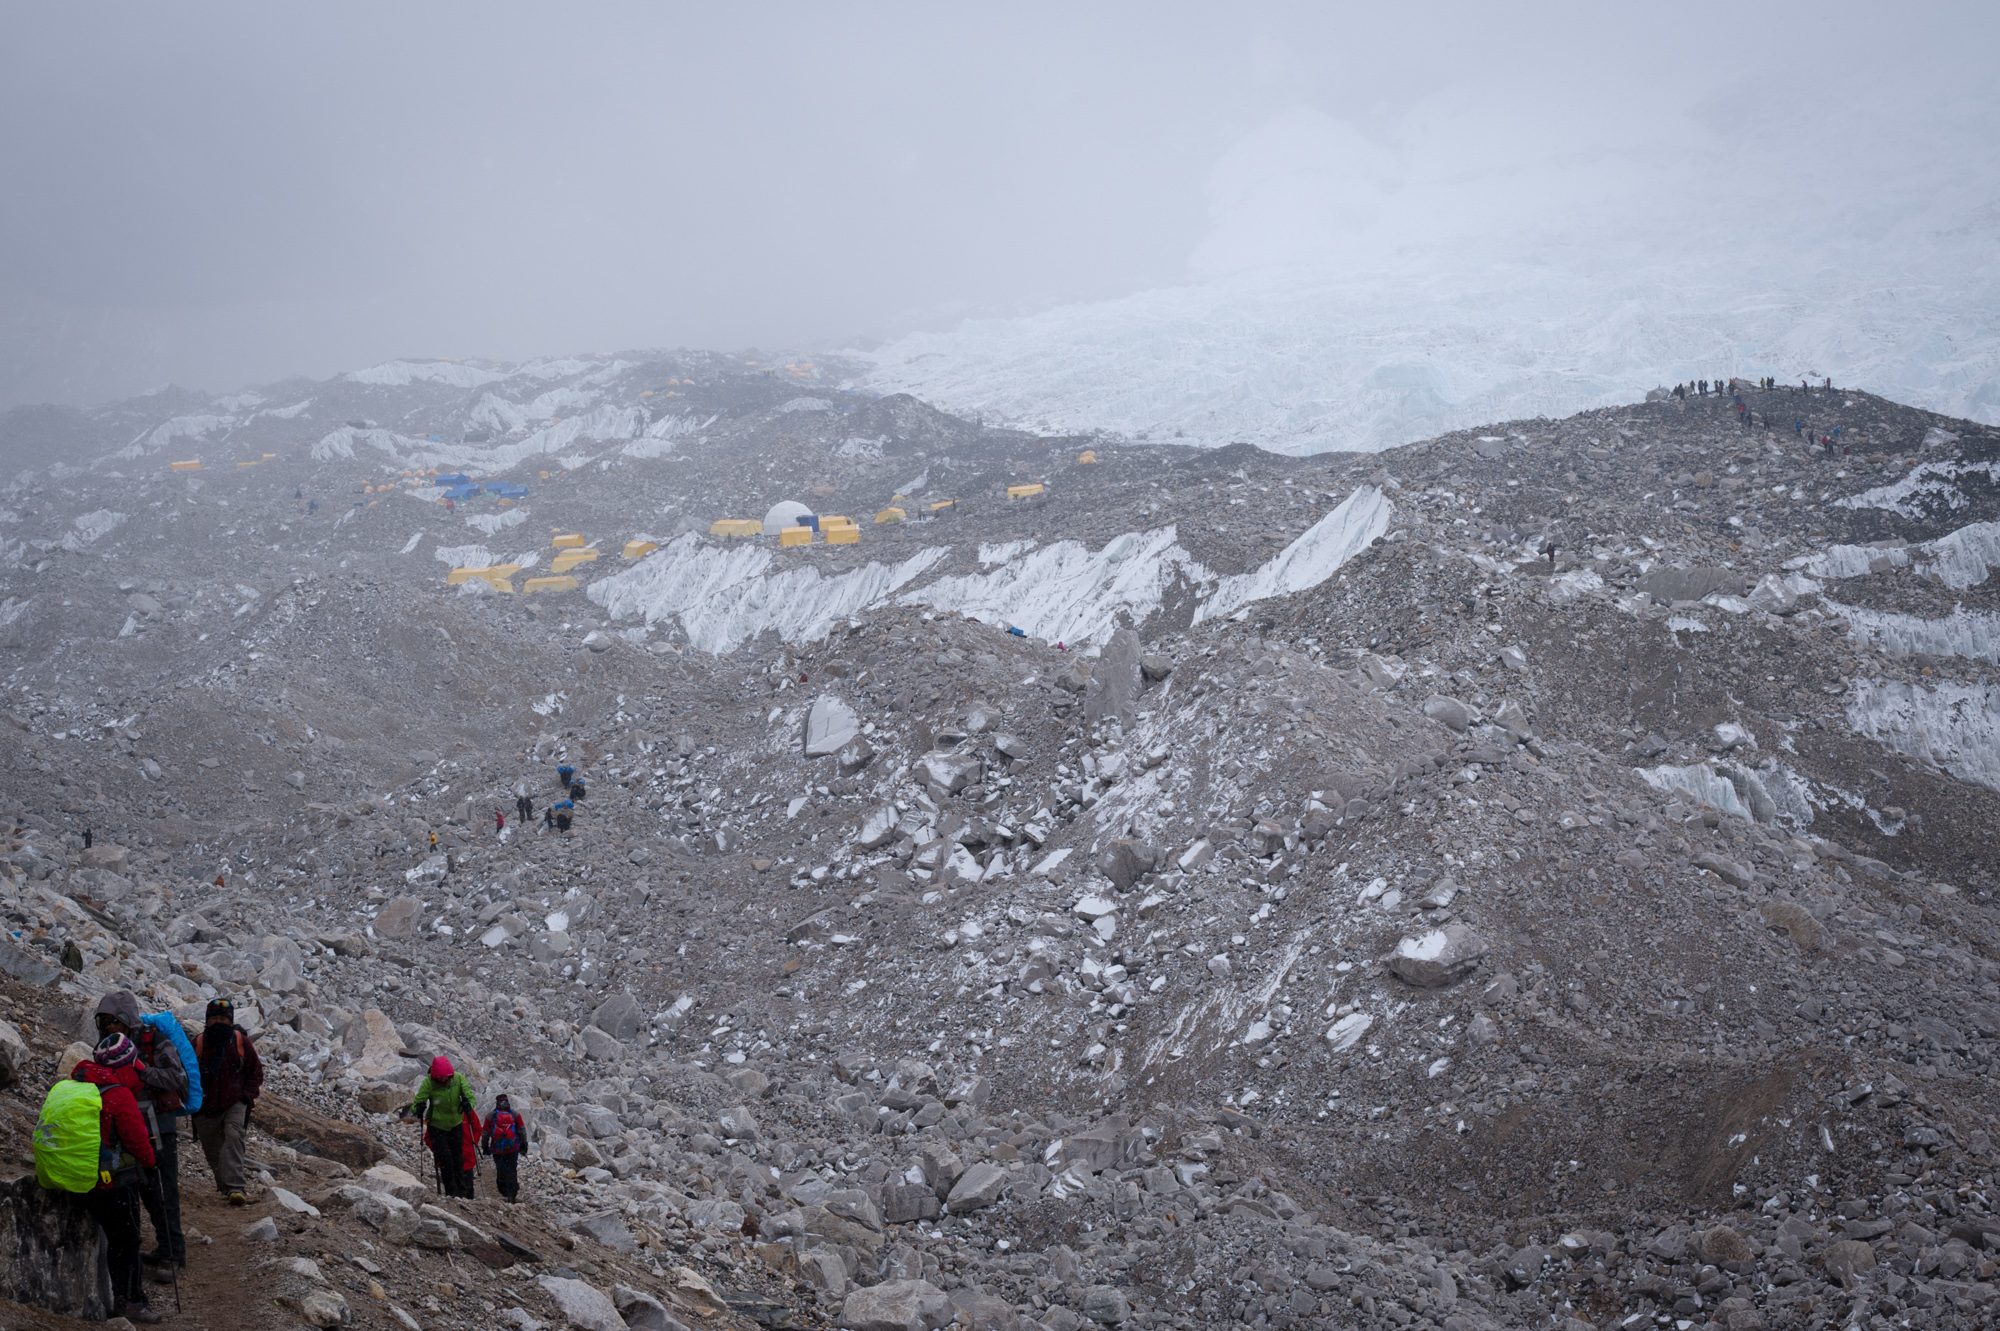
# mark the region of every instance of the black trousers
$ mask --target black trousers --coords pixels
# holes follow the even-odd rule
[[[140,1211],[136,1185],[101,1187],[86,1195],[85,1202],[93,1218],[105,1234],[112,1295],[115,1302],[141,1304],[146,1302],[140,1251]]]
[[[519,1194],[518,1171],[519,1155],[510,1153],[504,1155],[496,1154],[491,1157],[495,1167],[496,1181],[499,1193],[505,1199],[512,1200]]]
[[[431,1147],[446,1196],[469,1198],[474,1196],[472,1174],[463,1167],[463,1123],[448,1129],[430,1128]]]
[[[155,1235],[157,1251],[163,1256],[185,1264],[186,1249],[182,1228],[178,1155],[181,1114],[159,1114],[160,1138],[156,1154],[158,1189],[140,1188],[141,1199]]]

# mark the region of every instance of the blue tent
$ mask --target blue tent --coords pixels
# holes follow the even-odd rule
[[[485,484],[484,488],[487,493],[503,498],[521,499],[527,496],[529,492],[528,487],[519,484],[499,482],[490,482]]]
[[[463,473],[445,473],[434,478],[433,484],[443,487],[461,486],[471,484],[471,478]]]

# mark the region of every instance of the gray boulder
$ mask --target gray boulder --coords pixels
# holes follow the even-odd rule
[[[856,713],[842,699],[830,694],[823,694],[812,703],[806,717],[803,740],[805,757],[814,758],[834,755],[860,734],[860,721]]]
[[[630,1041],[645,1028],[646,1014],[629,991],[621,991],[600,1004],[592,1014],[591,1024],[618,1041]]]
[[[1417,987],[1442,988],[1464,978],[1488,952],[1488,945],[1463,924],[1453,923],[1442,928],[1402,939],[1390,959],[1390,970],[1398,978]]]
[[[108,1318],[112,1301],[107,1269],[102,1259],[102,1234],[85,1209],[39,1187],[32,1172],[0,1185],[0,1252],[7,1256],[0,1264],[0,1296],[50,1312],[89,1321]]]
[[[1160,859],[1160,849],[1146,842],[1128,838],[1120,838],[1111,842],[1099,856],[1099,868],[1122,891],[1126,890],[1157,867]]]
[[[1425,715],[1457,733],[1465,733],[1470,727],[1474,718],[1474,711],[1462,701],[1445,695],[1435,695],[1425,703],[1423,709]]]
[[[1010,1177],[1004,1168],[988,1162],[979,1162],[968,1167],[952,1187],[946,1200],[947,1210],[957,1214],[988,1207],[999,1200]]]
[[[1086,724],[1091,725],[1114,719],[1129,730],[1136,713],[1136,703],[1141,687],[1141,645],[1137,631],[1122,627],[1112,635],[1092,669],[1084,700]]]
[[[627,1331],[627,1326],[610,1297],[585,1281],[544,1274],[539,1281],[568,1325],[581,1331]]]
[[[857,1290],[848,1296],[842,1308],[839,1322],[850,1331],[935,1331],[951,1322],[955,1314],[950,1298],[941,1290],[924,1279],[891,1281]]]

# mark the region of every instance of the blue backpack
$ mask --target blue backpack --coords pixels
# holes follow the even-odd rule
[[[142,1014],[141,1021],[172,1042],[186,1075],[187,1087],[183,1112],[193,1114],[202,1108],[203,1096],[198,1058],[182,1025],[173,1012]]]

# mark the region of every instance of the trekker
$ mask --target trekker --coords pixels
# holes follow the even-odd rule
[[[185,1266],[185,1242],[181,1226],[178,1151],[179,1125],[187,1098],[188,1080],[176,1047],[158,1029],[144,1020],[136,996],[125,989],[106,994],[96,1008],[95,1023],[100,1038],[120,1034],[133,1042],[138,1052],[139,1103],[151,1109],[157,1134],[155,1146],[157,1172],[151,1186],[141,1188],[139,1196],[155,1233],[155,1247],[145,1255],[146,1262],[164,1265],[170,1261]]]
[[[247,1204],[244,1157],[248,1123],[263,1084],[263,1070],[252,1038],[235,1023],[233,1000],[220,996],[207,1004],[204,1029],[194,1042],[203,1088],[203,1103],[192,1122],[195,1137],[201,1145],[220,1193],[235,1207]]]
[[[139,1192],[142,1172],[154,1169],[156,1157],[137,1098],[143,1085],[136,1044],[123,1034],[109,1034],[99,1041],[90,1058],[78,1062],[71,1078],[97,1086],[101,1099],[100,1122],[101,1139],[99,1183],[85,1198],[86,1207],[105,1235],[113,1300],[112,1314],[136,1323],[158,1323],[168,1315],[148,1306],[140,1254]]]
[[[499,810],[494,810],[493,815],[496,833],[504,831],[505,825],[505,815]]]
[[[528,1153],[528,1131],[524,1119],[512,1110],[509,1098],[505,1093],[496,1096],[493,1112],[481,1135],[481,1150],[494,1161],[497,1187],[502,1197],[509,1203],[517,1203],[519,1199],[518,1169],[519,1157]]]
[[[554,805],[555,823],[558,832],[568,832],[572,825],[574,806],[573,801],[565,800]]]
[[[544,806],[544,822],[545,828],[551,829],[554,827],[555,815],[554,806]]]
[[[83,848],[87,850],[91,849],[93,845],[93,831],[91,827],[86,826],[83,831]]]
[[[531,799],[525,794],[517,795],[516,810],[519,820],[524,824],[531,819],[533,804]]]
[[[436,852],[438,845],[438,836],[434,829],[429,832],[429,847],[432,852]]]
[[[581,800],[586,797],[586,786],[584,780],[579,776],[572,780],[569,794],[572,801]]]
[[[474,1103],[472,1088],[445,1055],[433,1058],[427,1076],[419,1083],[411,1103],[398,1116],[424,1120],[426,1135],[446,1196],[469,1198],[474,1197],[472,1177],[464,1163],[465,1143],[462,1136],[464,1122]]]
[[[571,765],[566,763],[558,766],[557,773],[560,784],[567,793],[576,769]]]

